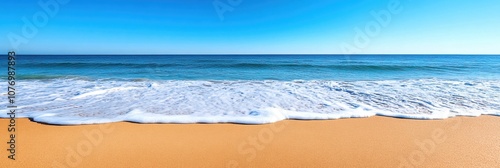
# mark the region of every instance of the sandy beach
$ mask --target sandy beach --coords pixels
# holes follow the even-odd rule
[[[377,116],[369,118],[307,121],[289,120],[267,125],[213,124],[141,124],[124,122],[98,125],[63,126],[41,124],[25,119],[17,119],[16,146],[16,161],[8,160],[8,144],[2,143],[0,167],[498,167],[500,163],[500,117],[492,116],[470,117],[460,117],[443,120],[421,120],[401,119]],[[0,129],[1,142],[10,141],[6,129]],[[8,126],[8,120],[0,118],[0,125]]]

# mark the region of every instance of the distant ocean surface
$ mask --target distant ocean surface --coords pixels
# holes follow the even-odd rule
[[[483,114],[500,115],[500,56],[460,55],[252,55],[109,55],[61,55],[55,56],[35,55],[18,55],[16,68],[18,117],[29,117],[36,121],[53,124],[88,124],[127,121],[142,123],[228,123],[263,124],[288,119],[328,119],[366,117],[377,115],[418,119],[443,119],[456,116],[478,116]],[[7,88],[6,75],[0,76],[1,88]],[[5,108],[0,111],[0,117],[7,117]],[[0,102],[0,106],[7,107],[7,100]]]

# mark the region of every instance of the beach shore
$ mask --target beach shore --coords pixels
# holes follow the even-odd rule
[[[41,124],[25,119],[16,119],[16,161],[8,159],[7,143],[9,139],[7,129],[0,129],[1,151],[0,167],[177,167],[498,167],[500,163],[500,117],[494,116],[468,117],[460,117],[443,120],[421,120],[401,119],[377,116],[368,118],[306,121],[290,120],[263,125],[217,124],[141,124],[124,122],[98,125],[62,126]],[[10,120],[0,118],[0,125],[7,127]]]

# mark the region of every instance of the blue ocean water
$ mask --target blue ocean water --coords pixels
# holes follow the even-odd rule
[[[36,121],[53,124],[89,124],[128,121],[143,123],[230,123],[263,124],[288,119],[331,119],[361,117],[368,117],[376,115],[418,119],[443,119],[456,116],[500,115],[500,56],[462,55],[261,55],[56,55],[18,55],[16,68],[18,117],[29,117]],[[6,76],[1,76],[0,87],[6,87]],[[0,109],[0,117],[8,117],[5,109]],[[7,101],[1,101],[0,106],[7,106]]]
[[[352,56],[338,55],[162,55],[80,55],[76,56],[60,55],[56,56],[38,55],[32,56],[19,56],[20,79],[35,79],[69,77],[86,77],[94,79],[104,78],[123,79],[181,80],[279,80],[283,81],[296,80],[346,80],[350,81],[361,80],[417,79],[428,78],[453,79],[500,79],[500,56],[436,55],[356,55]]]

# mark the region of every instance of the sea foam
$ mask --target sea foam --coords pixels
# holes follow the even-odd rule
[[[300,81],[214,81],[162,80],[157,81],[149,80],[131,81],[117,80],[51,79],[49,80],[22,80],[17,83],[17,117],[28,117],[38,122],[52,124],[71,125],[104,123],[126,121],[141,123],[227,123],[260,124],[270,123],[288,119],[315,120],[367,117],[377,115],[402,118],[421,119],[442,119],[458,116],[500,115],[500,80],[461,81],[430,79],[371,81],[324,81],[320,80]],[[0,117],[7,118],[7,110],[0,111]],[[1,101],[0,105],[7,106],[7,101]]]

